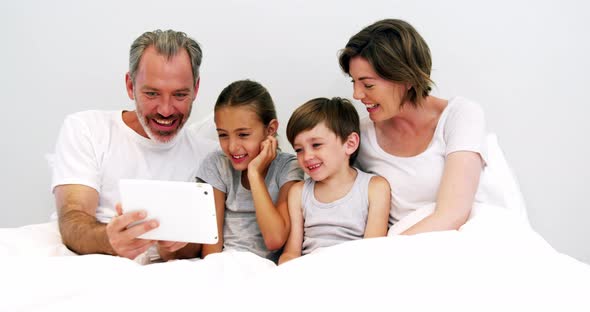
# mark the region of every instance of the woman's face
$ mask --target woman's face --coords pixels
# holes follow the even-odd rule
[[[364,57],[356,56],[350,60],[349,67],[349,71],[353,84],[353,96],[356,100],[360,100],[365,106],[369,114],[370,119],[374,122],[386,120],[396,116],[400,112],[400,108],[409,87],[402,83],[397,83],[384,79],[377,74],[371,64]]]

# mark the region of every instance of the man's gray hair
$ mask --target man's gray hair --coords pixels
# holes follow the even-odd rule
[[[183,47],[187,51],[192,65],[193,81],[195,85],[199,77],[199,71],[202,59],[202,51],[198,43],[193,39],[187,36],[184,32],[180,32],[172,30],[156,30],[149,32],[145,32],[133,42],[130,49],[129,62],[129,71],[132,81],[135,82],[136,75],[143,52],[150,46],[154,46],[157,52],[162,55],[171,58],[177,54]]]

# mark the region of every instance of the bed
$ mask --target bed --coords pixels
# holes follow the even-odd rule
[[[128,259],[103,255],[78,256],[62,245],[56,221],[0,230],[0,242],[2,298],[0,302],[0,311],[148,311],[181,309],[216,311],[253,310],[257,311],[376,310],[381,308],[397,311],[532,311],[538,310],[590,311],[590,266],[556,251],[528,225],[524,204],[516,180],[507,166],[495,137],[489,136],[491,173],[501,187],[498,192],[505,202],[504,207],[476,206],[468,222],[460,230],[401,236],[396,234],[431,212],[433,207],[426,207],[393,226],[388,237],[347,242],[294,260],[280,266],[250,253],[230,251],[212,255],[202,260],[182,260],[144,265]]]

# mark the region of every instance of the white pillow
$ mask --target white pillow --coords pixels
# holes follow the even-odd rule
[[[216,126],[214,120],[214,113],[212,112],[207,115],[207,116],[188,125],[186,125],[200,135],[208,139],[212,140],[216,142],[218,141],[218,135],[216,130]]]
[[[510,211],[527,224],[529,224],[528,219],[525,202],[520,189],[517,179],[510,166],[509,166],[499,145],[495,134],[492,133],[487,135],[488,163],[483,175],[487,175],[487,182],[492,184],[487,188],[496,191],[494,202]]]

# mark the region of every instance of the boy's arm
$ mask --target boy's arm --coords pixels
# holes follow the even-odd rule
[[[214,193],[214,199],[216,208],[216,212],[218,231],[218,242],[215,244],[203,244],[202,246],[201,257],[204,258],[209,254],[214,253],[221,252],[223,248],[223,232],[225,212],[225,193],[213,187]]]
[[[301,197],[303,185],[302,180],[293,185],[290,190],[288,196],[288,210],[290,218],[290,232],[282,254],[279,260],[279,265],[290,260],[301,256],[303,239],[304,220],[302,212],[301,201]]]
[[[369,196],[369,201],[368,218],[364,236],[365,238],[385,236],[387,235],[390,206],[390,196],[391,198],[390,186],[385,178],[379,176],[375,176],[370,179],[368,192]]]

